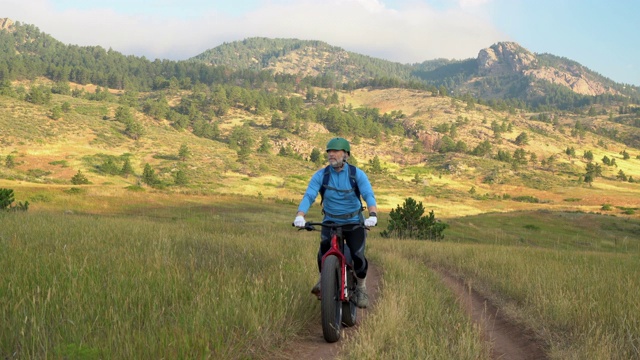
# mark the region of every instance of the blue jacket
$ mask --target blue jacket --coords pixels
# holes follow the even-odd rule
[[[346,163],[343,169],[339,172],[330,167],[330,176],[328,186],[324,194],[323,207],[325,212],[324,221],[333,221],[337,223],[349,223],[361,221],[359,214],[347,219],[339,218],[332,218],[329,214],[340,215],[354,213],[358,212],[361,206],[360,200],[356,198],[355,192],[341,192],[330,189],[351,190],[352,188],[349,177],[349,172],[346,166],[353,166]],[[307,214],[309,209],[316,199],[322,186],[324,172],[324,168],[321,168],[312,176],[305,193],[299,205],[298,210]],[[369,207],[376,206],[376,201],[372,187],[366,174],[361,169],[357,168],[356,173],[356,180],[361,196]]]

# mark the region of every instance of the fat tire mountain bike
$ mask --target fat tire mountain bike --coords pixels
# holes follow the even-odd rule
[[[340,339],[342,326],[350,327],[355,325],[357,320],[357,307],[353,298],[356,290],[357,280],[354,270],[350,252],[343,235],[343,228],[354,229],[358,227],[366,227],[360,223],[339,224],[322,222],[307,222],[302,230],[314,231],[316,226],[326,227],[330,229],[330,249],[323,255],[321,265],[321,294],[320,292],[322,325],[324,339],[331,343],[336,342]]]

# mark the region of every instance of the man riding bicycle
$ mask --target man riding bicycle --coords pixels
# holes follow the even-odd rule
[[[305,193],[299,205],[297,215],[293,224],[298,227],[304,227],[306,221],[304,217],[320,192],[322,196],[323,222],[342,224],[358,222],[368,227],[375,226],[377,222],[377,209],[375,196],[370,182],[366,174],[360,169],[348,164],[347,160],[350,156],[350,144],[346,139],[337,137],[330,140],[326,148],[329,164],[326,168],[320,169],[312,176]],[[361,308],[366,308],[368,304],[368,298],[365,281],[369,264],[365,257],[366,229],[362,227],[342,229],[353,260],[354,269],[357,279],[357,287],[354,295],[356,305]],[[330,229],[323,227],[318,255],[318,268],[321,272],[322,257],[330,248]],[[370,216],[364,220],[362,203],[359,196],[365,200]],[[320,279],[311,292],[319,297],[320,293]]]

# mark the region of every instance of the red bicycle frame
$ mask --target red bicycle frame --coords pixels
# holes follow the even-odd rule
[[[346,257],[341,250],[338,241],[338,235],[334,232],[331,238],[331,246],[329,250],[323,255],[322,260],[322,266],[324,266],[324,261],[328,256],[333,255],[337,257],[340,261],[341,267],[340,298],[341,301],[347,301],[347,292],[348,290],[346,286],[347,280],[347,273],[346,269],[348,265]]]

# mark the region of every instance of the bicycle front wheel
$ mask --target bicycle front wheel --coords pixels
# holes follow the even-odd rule
[[[340,299],[341,285],[341,272],[340,261],[336,256],[330,255],[324,261],[321,273],[321,311],[323,334],[326,341],[331,343],[336,342],[340,339],[342,315],[342,303]]]

